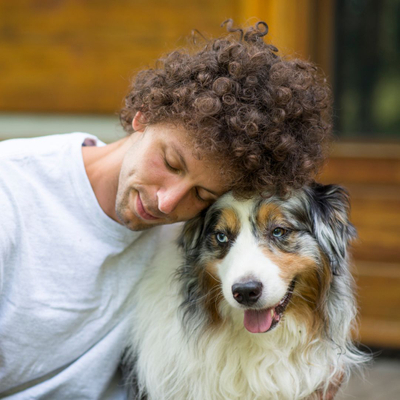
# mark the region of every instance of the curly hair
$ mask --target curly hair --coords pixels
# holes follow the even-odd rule
[[[323,164],[331,134],[331,123],[330,114],[331,98],[329,88],[315,66],[309,62],[297,59],[291,60],[278,56],[276,47],[265,43],[263,37],[268,33],[268,25],[262,21],[244,30],[232,28],[232,20],[227,20],[228,32],[225,36],[207,41],[200,49],[175,51],[158,60],[155,68],[141,71],[137,75],[125,100],[125,106],[120,113],[120,120],[127,133],[133,132],[132,120],[139,110],[146,124],[170,123],[181,126],[188,132],[197,150],[206,156],[223,162],[223,170],[235,195],[246,197],[273,188],[282,193],[298,188],[311,182]]]

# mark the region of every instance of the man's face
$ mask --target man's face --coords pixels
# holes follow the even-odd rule
[[[132,230],[143,230],[156,225],[167,224],[190,219],[212,203],[227,190],[225,183],[218,172],[220,167],[217,163],[195,158],[193,154],[193,147],[186,131],[181,128],[164,124],[159,124],[140,129],[133,133],[128,140],[128,149],[122,163],[116,201],[116,213],[119,220],[127,227]]]

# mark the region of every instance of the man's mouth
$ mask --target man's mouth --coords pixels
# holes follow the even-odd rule
[[[160,218],[149,213],[145,208],[141,200],[139,192],[137,192],[136,201],[136,209],[139,216],[140,217],[145,220],[156,220]]]
[[[295,284],[295,280],[293,280],[289,286],[287,291],[285,295],[278,304],[272,307],[264,309],[248,309],[244,311],[244,325],[247,330],[252,333],[263,333],[267,332],[271,330],[278,324],[292,297]]]

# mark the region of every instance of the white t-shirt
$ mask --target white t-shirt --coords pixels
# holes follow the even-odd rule
[[[126,399],[126,392],[120,381],[118,366],[123,349],[127,307],[129,296],[143,269],[151,260],[157,239],[158,229],[133,233],[107,216],[99,206],[85,171],[80,147],[86,138],[98,139],[88,134],[74,133],[31,139],[16,139],[0,143],[0,398],[16,400],[35,399],[114,399]]]

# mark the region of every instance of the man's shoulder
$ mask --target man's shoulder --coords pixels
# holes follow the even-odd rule
[[[51,154],[60,150],[66,146],[76,142],[83,142],[87,138],[97,139],[96,137],[87,133],[79,132],[74,133],[50,135],[32,138],[20,138],[5,140],[0,143],[0,160],[16,160],[31,156],[38,156]]]
[[[60,190],[63,179],[68,181],[69,171],[69,164],[74,163],[74,153],[79,154],[79,143],[92,135],[81,133],[72,133],[74,134],[53,135],[28,139],[12,139],[0,142],[0,204],[3,209],[8,208],[9,214],[14,220],[20,209],[32,208],[35,200],[39,203],[43,203],[43,196],[48,197],[50,191],[54,193]],[[75,152],[69,150],[76,146]],[[6,218],[3,214],[2,221]]]

